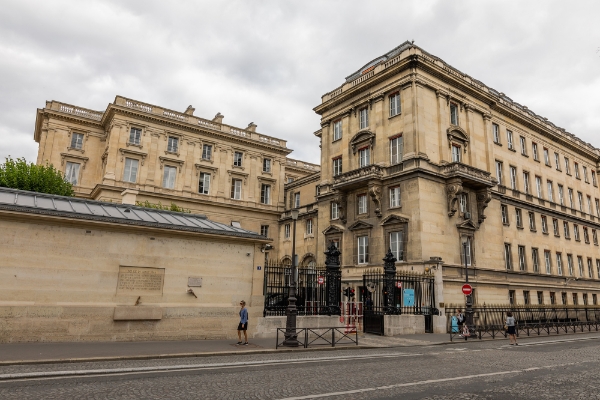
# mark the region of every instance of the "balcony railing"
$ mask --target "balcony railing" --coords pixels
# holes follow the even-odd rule
[[[384,174],[384,168],[377,165],[370,165],[365,167],[357,169],[338,175],[334,177],[334,186],[339,185],[343,185],[347,184],[361,181],[369,179],[376,178],[381,179]]]
[[[466,181],[479,186],[493,187],[498,182],[493,178],[492,178],[490,173],[486,171],[477,168],[458,162],[447,164],[440,167],[440,173],[449,178],[454,177],[459,177]]]

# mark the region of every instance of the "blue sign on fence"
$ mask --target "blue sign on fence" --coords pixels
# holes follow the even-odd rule
[[[414,306],[415,302],[415,296],[414,289],[404,289],[403,292],[403,306],[407,307],[410,306]]]

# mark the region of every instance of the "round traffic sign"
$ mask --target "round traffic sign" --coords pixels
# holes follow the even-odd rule
[[[323,284],[324,282],[324,278],[323,276],[319,276],[318,279],[318,284]]]
[[[396,287],[398,288],[402,288],[402,283],[401,281],[397,281],[396,283]]]
[[[462,287],[462,291],[464,295],[470,295],[472,292],[472,286],[468,284],[464,284]]]

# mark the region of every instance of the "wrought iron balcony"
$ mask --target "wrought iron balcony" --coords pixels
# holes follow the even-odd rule
[[[334,177],[334,182],[333,187],[336,188],[353,186],[357,184],[364,183],[372,179],[382,179],[384,174],[384,168],[377,165],[370,165],[365,167],[357,169],[338,175]]]
[[[493,178],[489,172],[458,162],[447,164],[440,167],[440,173],[447,178],[461,178],[462,182],[468,185],[476,188],[491,187],[495,186],[498,182]]]

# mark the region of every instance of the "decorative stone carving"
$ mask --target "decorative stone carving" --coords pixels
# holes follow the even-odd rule
[[[356,154],[357,149],[360,144],[368,143],[368,145],[372,150],[375,139],[375,133],[365,129],[365,130],[360,131],[351,139],[350,143],[352,148],[353,154]]]
[[[340,221],[344,224],[346,224],[347,220],[347,196],[343,193],[339,193],[332,201],[338,204],[339,217]]]
[[[481,224],[488,217],[484,213],[485,208],[487,208],[489,202],[491,201],[492,197],[490,189],[485,189],[478,192],[476,196],[478,213],[478,223]]]
[[[382,216],[381,207],[381,186],[377,184],[371,183],[370,182],[368,192],[373,202],[375,203],[376,207],[374,211],[377,217],[381,217]]]
[[[447,134],[449,147],[451,148],[452,142],[457,142],[464,146],[464,152],[466,152],[469,141],[469,137],[468,133],[458,126],[453,125],[447,129]]]
[[[446,184],[447,199],[448,205],[448,214],[451,218],[455,214],[458,208],[458,195],[462,193],[463,189],[462,186],[462,182],[459,178]]]

